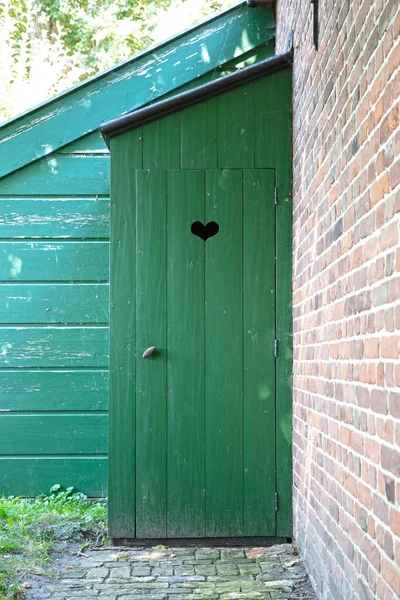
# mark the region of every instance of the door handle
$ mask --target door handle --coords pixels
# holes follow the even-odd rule
[[[152,356],[156,353],[156,347],[154,346],[150,346],[152,347],[147,348],[143,354],[142,357],[144,358],[148,358]]]

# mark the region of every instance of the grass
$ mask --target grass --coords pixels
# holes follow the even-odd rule
[[[23,581],[30,574],[45,574],[47,565],[50,561],[50,554],[59,540],[70,540],[86,546],[88,540],[98,543],[106,543],[106,506],[104,501],[91,501],[83,494],[74,492],[73,488],[63,490],[59,484],[51,488],[49,493],[32,499],[27,499],[10,497],[6,498],[0,496],[0,600],[13,600],[22,597],[24,592]]]

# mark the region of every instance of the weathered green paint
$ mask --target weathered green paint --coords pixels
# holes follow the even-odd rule
[[[275,171],[263,169],[246,172],[243,181],[244,192],[243,245],[244,283],[243,312],[244,394],[247,399],[244,416],[244,521],[244,535],[251,535],[252,527],[257,527],[259,535],[268,535],[275,525],[275,516],[271,508],[274,503],[275,481],[275,472],[281,468],[276,459],[275,447],[269,441],[275,438],[276,405],[274,345],[276,305],[275,300],[275,212],[277,207],[264,199],[274,197]],[[254,222],[260,231],[260,236],[254,236]],[[254,303],[253,296],[259,300]]]
[[[275,39],[273,38],[268,41],[233,59],[221,65],[212,71],[198,77],[184,85],[178,89],[162,96],[163,100],[176,95],[184,91],[187,91],[214,80],[261,61],[274,56]]]
[[[108,284],[27,284],[0,285],[0,324],[49,324],[53,323],[64,324],[77,324],[81,323],[108,324],[109,318],[109,293]]]
[[[179,114],[174,114],[162,120],[149,123],[142,135],[143,155],[143,168],[148,169],[179,169]]]
[[[58,197],[68,195],[109,195],[109,155],[100,155],[96,156],[90,155],[55,154],[37,161],[33,164],[16,171],[0,180],[0,190],[2,195],[36,195],[40,196],[47,195],[53,195]]]
[[[242,3],[174,38],[140,54],[104,73],[60,95],[36,109],[6,123],[0,129],[1,138],[0,149],[0,177],[5,175],[51,153],[98,128],[100,124],[145,105],[207,73],[211,73],[222,64],[263,45],[274,37],[274,26],[272,10],[263,8],[250,8]]]
[[[0,368],[53,367],[108,367],[108,327],[22,327],[16,328],[0,327]]]
[[[107,460],[107,420],[105,414],[90,420],[86,417],[108,409],[108,325],[109,313],[108,272],[109,198],[104,193],[108,188],[108,154],[94,156],[97,162],[90,161],[94,154],[86,154],[81,169],[78,163],[86,145],[91,146],[89,138],[76,145],[79,154],[52,157],[27,167],[0,181],[1,234],[0,270],[3,282],[0,286],[0,320],[6,327],[0,330],[2,392],[0,402],[1,421],[12,415],[13,428],[8,432],[9,444],[4,450],[6,456],[0,459],[1,492],[17,495],[33,495],[47,491],[55,482],[67,487],[71,485],[92,496],[106,494]],[[32,444],[27,456],[18,455],[17,447],[21,429],[35,431],[39,415],[45,417],[44,423],[53,426],[49,435],[55,445]],[[66,444],[65,424],[61,413],[74,413],[78,427],[67,427],[69,448]],[[81,439],[102,440],[102,456],[98,459],[97,441],[84,449]],[[101,176],[92,169],[93,164],[103,165],[105,173]],[[59,458],[58,451],[67,453],[69,458]]]
[[[0,242],[0,280],[6,282],[11,280],[20,281],[108,281],[109,276],[107,260],[108,256],[108,243],[104,242],[58,241],[32,241],[30,242]]]
[[[26,198],[0,197],[0,233],[1,239],[23,238],[84,238],[109,239],[109,198],[96,198],[88,199],[59,197],[55,198],[44,198],[36,197]]]
[[[135,446],[131,442],[132,434],[135,430],[136,412],[135,383],[135,352],[136,259],[130,248],[136,246],[136,229],[133,198],[135,191],[136,179],[126,177],[126,173],[142,167],[142,146],[137,131],[135,136],[127,136],[115,147],[111,143],[111,166],[115,176],[111,182],[111,227],[116,232],[111,241],[110,286],[110,323],[112,330],[110,337],[110,352],[113,356],[113,361],[110,365],[110,384],[109,407],[110,416],[109,443],[110,462],[109,467],[109,526],[115,533],[115,537],[122,537],[127,530],[135,536]],[[121,440],[128,440],[121,461],[120,446]]]
[[[168,175],[168,214],[166,231],[168,240],[167,289],[167,322],[168,334],[165,366],[167,373],[167,417],[166,422],[168,441],[167,449],[168,463],[166,478],[167,496],[167,526],[166,537],[202,537],[205,533],[205,373],[204,358],[205,354],[204,261],[205,252],[204,242],[190,233],[191,222],[198,220],[203,221],[205,210],[205,176],[203,171],[170,171]],[[138,421],[137,430],[142,426]],[[147,300],[151,307],[151,297]]]
[[[290,207],[290,72],[289,68],[111,139],[112,173],[112,265],[111,284],[116,299],[111,308],[111,367],[110,492],[110,532],[112,537],[174,537],[291,535],[290,408],[290,321],[287,310],[290,300],[290,219],[285,209]],[[190,232],[192,222],[216,220],[221,231],[205,243]],[[261,125],[261,116],[278,122],[274,135],[265,135],[267,125]],[[142,359],[143,350],[153,345],[159,349],[154,358]],[[275,185],[280,195],[286,191],[285,202],[275,206]],[[274,336],[281,341],[279,358],[274,358]],[[280,493],[279,510],[274,509],[275,491]],[[122,350],[127,348],[136,355],[135,361]],[[150,141],[156,132],[159,141]]]
[[[98,457],[87,456],[65,457],[18,457],[10,458],[0,457],[0,489],[5,496],[14,495],[16,490],[23,496],[36,496],[48,490],[56,482],[66,488],[72,485],[89,496],[100,497],[107,495],[107,460],[106,456]]]
[[[272,75],[270,86],[265,79],[255,83],[256,95],[256,167],[263,167],[275,162],[277,173],[278,203],[276,209],[276,250],[277,262],[276,285],[277,310],[276,315],[276,329],[279,342],[279,358],[277,362],[276,381],[277,391],[276,417],[277,437],[276,453],[277,459],[277,490],[279,494],[279,510],[277,514],[277,535],[285,536],[292,528],[292,339],[292,151],[292,84],[291,71],[287,70]],[[272,152],[269,140],[280,140]],[[280,110],[273,110],[277,105]]]
[[[86,134],[69,144],[62,147],[57,150],[57,154],[88,154],[107,153],[109,152],[102,136],[99,131],[94,131],[96,132]]]
[[[142,537],[165,537],[166,533],[166,383],[165,355],[167,351],[166,334],[166,238],[167,202],[166,173],[162,171],[137,171],[135,193],[132,198],[136,211],[136,333],[135,346],[136,368],[136,421],[141,425],[137,427],[136,450],[136,535]],[[159,357],[156,361],[151,358],[144,360],[141,355],[149,346],[156,346]],[[164,155],[163,149],[160,148],[160,154]],[[151,298],[151,310],[148,309]],[[150,531],[151,535],[145,535]]]
[[[238,88],[229,93],[221,95],[218,99],[218,168],[254,168],[254,85],[247,85]]]
[[[206,193],[205,222],[214,221],[219,224],[220,232],[205,245],[205,298],[206,358],[205,362],[206,382],[206,534],[211,537],[234,537],[243,535],[243,498],[244,494],[243,475],[243,417],[246,401],[243,394],[243,194],[242,184],[243,174],[240,170],[213,171],[206,173]],[[255,530],[251,535],[259,535]],[[273,202],[271,197],[265,201]]]
[[[36,414],[34,415],[4,415],[0,420],[0,454],[27,455],[63,455],[72,453],[77,454],[105,454],[107,450],[107,415],[97,414],[76,415],[66,414],[48,415]]]
[[[210,168],[214,168],[217,161],[217,154],[218,150],[217,143],[217,101],[214,99],[207,103],[202,103],[189,108],[180,114],[180,143],[181,169],[187,169],[200,168],[205,169]]]
[[[0,345],[8,354],[0,366],[2,385],[0,411],[30,414],[42,412],[48,416],[70,411],[79,412],[82,416],[107,409],[108,366],[107,302],[109,205],[109,152],[96,128],[106,119],[219,77],[273,54],[273,24],[271,10],[249,8],[242,4],[147,53],[142,54],[0,127],[0,173],[9,175],[0,179],[0,280],[0,322],[7,327],[1,329]],[[76,459],[75,445],[71,441],[71,458],[34,457],[4,458],[0,464],[1,493],[32,495],[45,491],[53,484],[74,485],[89,495],[105,495],[107,459],[86,455]],[[184,157],[189,168],[217,168],[214,140],[206,152],[195,120],[183,116],[177,138],[181,144],[186,134]],[[135,406],[127,399],[122,413],[114,419],[114,425],[124,436],[131,429]],[[154,152],[154,142],[137,144],[137,162],[121,154],[122,168],[143,168],[143,152]],[[132,358],[132,325],[129,318],[119,326],[126,333],[127,345],[121,348],[121,364],[125,369]],[[114,464],[109,478],[122,488],[132,486],[132,475],[126,476],[121,465]],[[131,523],[131,508],[122,502],[116,509],[118,520],[125,509],[126,521]],[[93,436],[104,436],[105,422],[92,423]],[[113,302],[117,308],[126,293],[121,275],[122,297],[115,289]],[[163,161],[172,161],[172,147],[169,140]],[[178,169],[183,156],[175,145],[175,163]],[[210,53],[210,62],[198,60],[205,48]],[[121,396],[134,380],[129,380],[121,384]],[[126,229],[126,243],[131,243],[132,232]],[[137,77],[144,68],[148,77]],[[124,455],[125,465],[134,457]],[[210,128],[202,134],[206,140]]]
[[[108,370],[51,370],[47,369],[33,370],[22,369],[24,370],[1,370],[2,390],[0,397],[0,411],[5,413],[12,412],[59,412],[78,411],[82,412],[91,411],[106,411],[108,407]]]

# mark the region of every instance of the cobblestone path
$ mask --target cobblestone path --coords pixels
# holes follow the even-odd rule
[[[168,548],[161,546],[145,549],[100,549],[85,552],[83,556],[76,557],[67,564],[58,566],[58,576],[44,585],[35,583],[26,595],[27,598],[57,600],[91,600],[95,598],[110,600],[263,600],[315,599],[314,594],[308,580],[304,566],[300,558],[293,554],[292,546],[287,544],[265,548]]]

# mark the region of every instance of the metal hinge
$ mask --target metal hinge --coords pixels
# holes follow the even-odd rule
[[[279,347],[279,343],[278,339],[275,339],[274,342],[274,355],[276,359],[278,356]]]
[[[279,510],[279,504],[278,506],[279,497],[277,491],[274,496],[274,510],[277,511]]]
[[[274,197],[274,202],[276,206],[278,203],[278,190],[277,186],[275,186]]]

